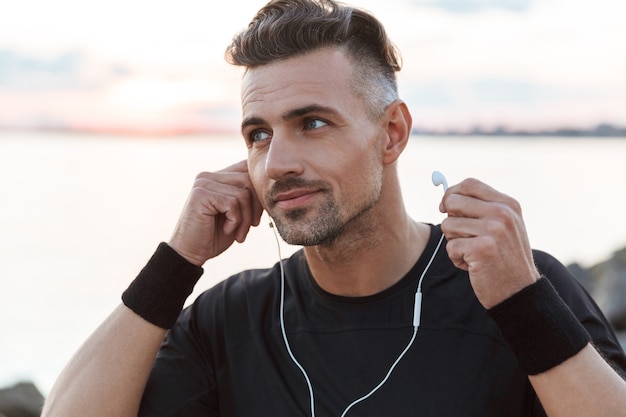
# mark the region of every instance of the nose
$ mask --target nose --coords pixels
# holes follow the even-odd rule
[[[303,166],[301,158],[302,150],[298,143],[297,139],[289,135],[274,131],[266,156],[265,165],[265,171],[268,178],[276,180],[282,178],[290,176],[300,176],[303,172]]]

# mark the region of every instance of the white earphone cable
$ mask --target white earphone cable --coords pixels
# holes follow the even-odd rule
[[[421,309],[421,290],[422,282],[427,272],[434,260],[440,248],[444,238],[443,233],[429,261],[423,271],[418,282],[415,305],[414,306],[414,328],[412,336],[408,344],[392,364],[384,378],[370,392],[354,401],[346,407],[340,417],[344,417],[352,407],[365,400],[371,396],[386,383],[395,368],[411,347],[415,340],[419,326],[419,320]],[[278,249],[279,260],[281,279],[280,308],[279,316],[282,335],[286,348],[291,359],[300,370],[304,377],[308,386],[310,402],[311,417],[315,417],[315,405],[313,388],[307,372],[295,357],[291,349],[286,333],[284,321],[285,281],[285,274],[280,245],[277,233],[272,222],[269,223],[274,233]]]
[[[291,359],[296,365],[299,368],[305,379],[309,390],[311,414],[311,417],[315,417],[314,406],[314,397],[312,385],[306,371],[293,354],[287,337],[284,322],[285,281],[285,276],[282,255],[278,236],[272,221],[270,223],[270,228],[272,228],[277,245],[278,250],[281,280],[280,305],[280,311],[279,316],[282,335],[286,348]]]

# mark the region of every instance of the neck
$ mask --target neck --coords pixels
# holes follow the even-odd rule
[[[319,286],[326,291],[333,294],[352,297],[372,295],[390,287],[406,275],[420,256],[426,246],[431,231],[427,225],[414,222],[403,209],[403,205],[399,204],[395,214],[385,210],[383,215],[375,206],[347,228],[341,236],[329,243],[305,248],[305,254],[314,278]]]

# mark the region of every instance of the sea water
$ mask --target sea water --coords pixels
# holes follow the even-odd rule
[[[21,380],[33,380],[45,395],[74,351],[119,302],[121,293],[147,260],[159,242],[168,239],[196,175],[200,172],[220,169],[247,157],[246,148],[240,136],[147,138],[22,132],[0,134],[0,323],[0,387]],[[437,223],[444,217],[437,209],[443,191],[431,185],[431,171],[442,170],[451,185],[467,177],[476,177],[521,201],[532,246],[550,252],[567,264],[575,261],[587,266],[609,257],[613,251],[626,245],[626,139],[582,138],[442,137],[417,136],[412,138],[398,164],[406,206],[411,216],[420,221]],[[244,244],[236,244],[218,258],[207,263],[204,275],[189,301],[200,292],[241,269],[268,266],[278,260],[273,236],[265,221],[251,232]],[[298,248],[282,244],[284,257]]]

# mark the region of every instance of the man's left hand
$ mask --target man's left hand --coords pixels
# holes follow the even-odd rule
[[[540,277],[535,266],[519,203],[514,199],[475,179],[467,179],[459,184],[449,188],[445,194],[440,206],[440,211],[449,215],[442,223],[442,230],[448,241],[446,248],[449,256],[455,266],[469,272],[470,282],[479,301],[488,310],[534,282]]]

